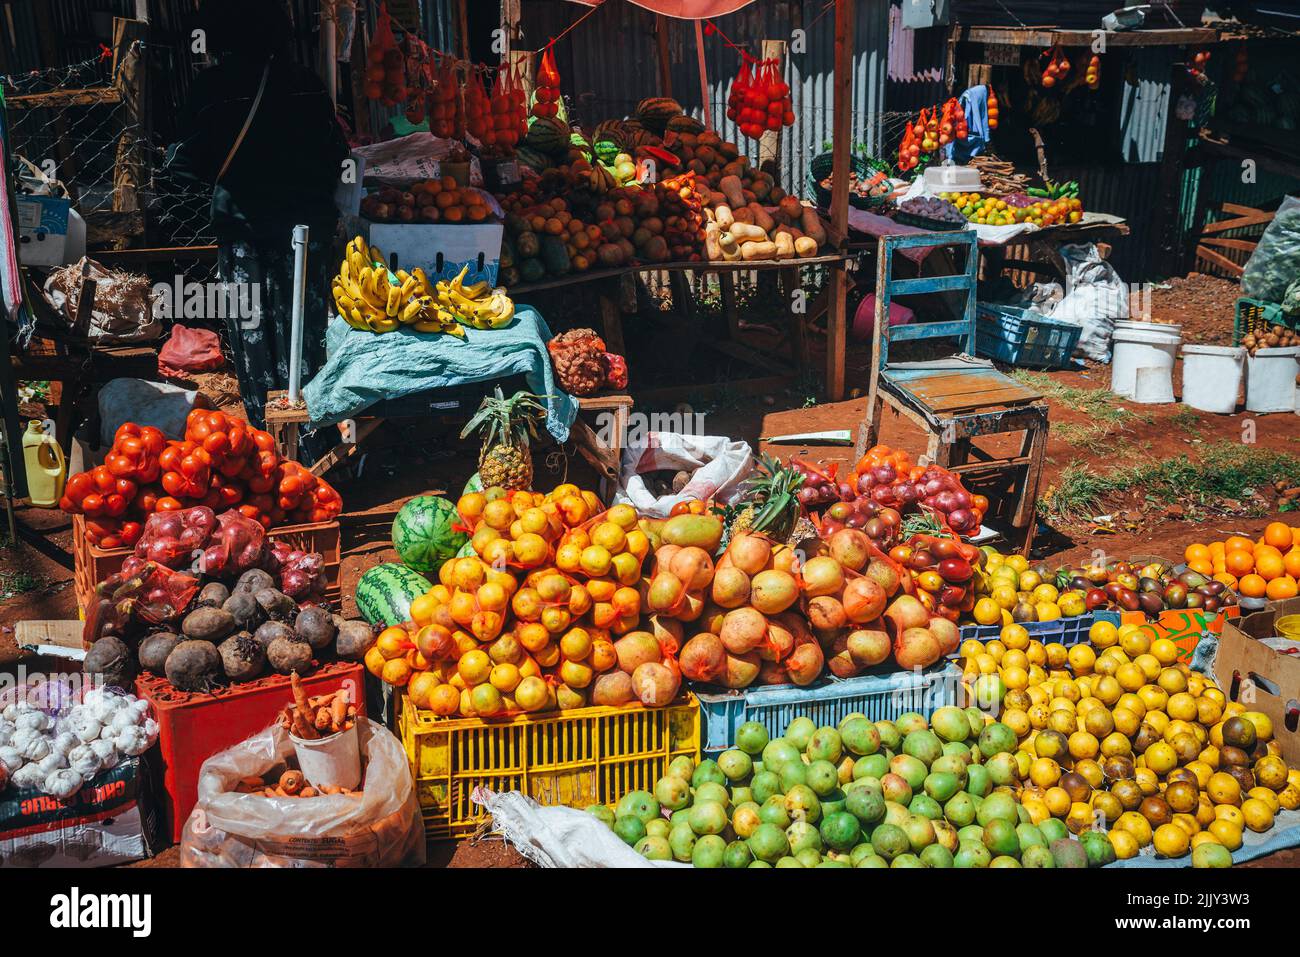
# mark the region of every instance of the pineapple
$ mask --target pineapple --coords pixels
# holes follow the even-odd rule
[[[533,473],[529,439],[537,437],[536,420],[546,413],[539,396],[521,391],[507,400],[498,385],[494,396],[485,397],[476,413],[461,432],[462,439],[476,432],[481,433],[483,441],[479,459],[479,472],[484,487],[497,486],[510,490],[531,488]]]
[[[745,493],[744,503],[729,526],[731,536],[744,532],[762,532],[779,542],[786,542],[796,535],[802,540],[804,530],[799,529],[800,507],[796,494],[804,481],[803,474],[794,469],[786,467],[770,455],[760,454],[756,466],[756,474],[747,479],[743,486]]]

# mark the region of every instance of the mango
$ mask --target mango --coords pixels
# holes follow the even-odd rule
[[[661,536],[663,543],[685,547],[696,546],[711,554],[715,553],[720,543],[723,532],[723,524],[717,517],[710,515],[696,515],[684,514],[669,518],[662,527]]]

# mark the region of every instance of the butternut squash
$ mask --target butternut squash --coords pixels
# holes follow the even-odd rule
[[[794,240],[794,250],[796,255],[800,258],[809,258],[816,255],[819,247],[816,241],[808,236],[800,236]]]
[[[710,222],[705,229],[705,237],[706,259],[710,261],[717,261],[723,259],[720,241],[722,230],[716,222]]]
[[[748,241],[759,242],[770,241],[767,232],[758,226],[737,221],[729,230],[736,239],[743,244]]]
[[[815,208],[809,206],[803,207],[802,214],[801,227],[804,233],[815,241],[819,247],[825,244],[827,239],[825,231]]]
[[[739,177],[733,173],[722,177],[719,183],[719,188],[727,198],[727,203],[735,210],[743,207],[747,204],[743,194],[743,188]]]
[[[724,261],[733,261],[741,258],[740,246],[735,236],[730,231],[723,231],[719,236],[719,247]]]
[[[786,196],[779,201],[778,208],[779,215],[790,225],[795,225],[799,223],[802,212],[802,205],[796,197],[790,196]]]
[[[777,248],[776,243],[769,241],[749,241],[741,244],[741,258],[747,261],[764,260],[776,258]]]
[[[712,209],[714,220],[723,230],[729,229],[735,220],[731,208],[725,204],[721,204]]]
[[[796,251],[793,239],[788,232],[779,232],[774,238],[775,254],[775,258],[780,259],[789,259],[794,257]]]
[[[732,212],[733,218],[735,222],[743,223],[753,225],[753,215],[751,211],[748,207],[743,206],[735,208]]]

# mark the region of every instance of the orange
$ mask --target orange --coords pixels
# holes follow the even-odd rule
[[[1239,576],[1248,574],[1254,570],[1254,557],[1250,552],[1242,550],[1232,550],[1227,553],[1225,561],[1226,571],[1232,575]]]
[[[1281,555],[1274,551],[1261,550],[1256,559],[1256,573],[1266,581],[1270,581],[1284,574],[1284,563]]]
[[[1209,548],[1204,544],[1194,543],[1187,546],[1185,550],[1184,557],[1185,561],[1189,563],[1196,561],[1207,561],[1211,559],[1211,553]]]
[[[1210,561],[1201,559],[1197,559],[1187,562],[1188,566],[1191,570],[1208,577],[1214,573],[1213,565]]]
[[[1224,542],[1220,541],[1210,543],[1208,547],[1212,558],[1217,559],[1221,559],[1225,557],[1226,553],[1226,547]]]
[[[1238,585],[1238,580],[1235,575],[1225,572],[1214,574],[1214,580],[1221,582],[1229,588],[1236,589]]]
[[[1283,557],[1284,568],[1287,574],[1296,578],[1300,578],[1300,548],[1292,548]]]
[[[1225,548],[1227,552],[1231,552],[1235,550],[1244,550],[1248,552],[1254,548],[1255,543],[1249,539],[1242,536],[1230,536],[1225,543]]]
[[[1283,575],[1268,582],[1266,589],[1266,597],[1271,600],[1281,600],[1297,597],[1298,588],[1296,579],[1289,575]]]
[[[1248,574],[1240,579],[1237,588],[1238,592],[1242,595],[1248,597],[1264,597],[1268,583],[1261,577],[1255,574]]]
[[[1269,545],[1279,549],[1289,549],[1293,542],[1291,528],[1284,522],[1277,521],[1271,523],[1266,527],[1262,540]]]

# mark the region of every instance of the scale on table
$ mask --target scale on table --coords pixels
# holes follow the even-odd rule
[[[928,167],[924,173],[924,185],[927,193],[948,192],[981,192],[983,189],[978,169],[967,166],[960,166],[946,163],[941,165]]]

